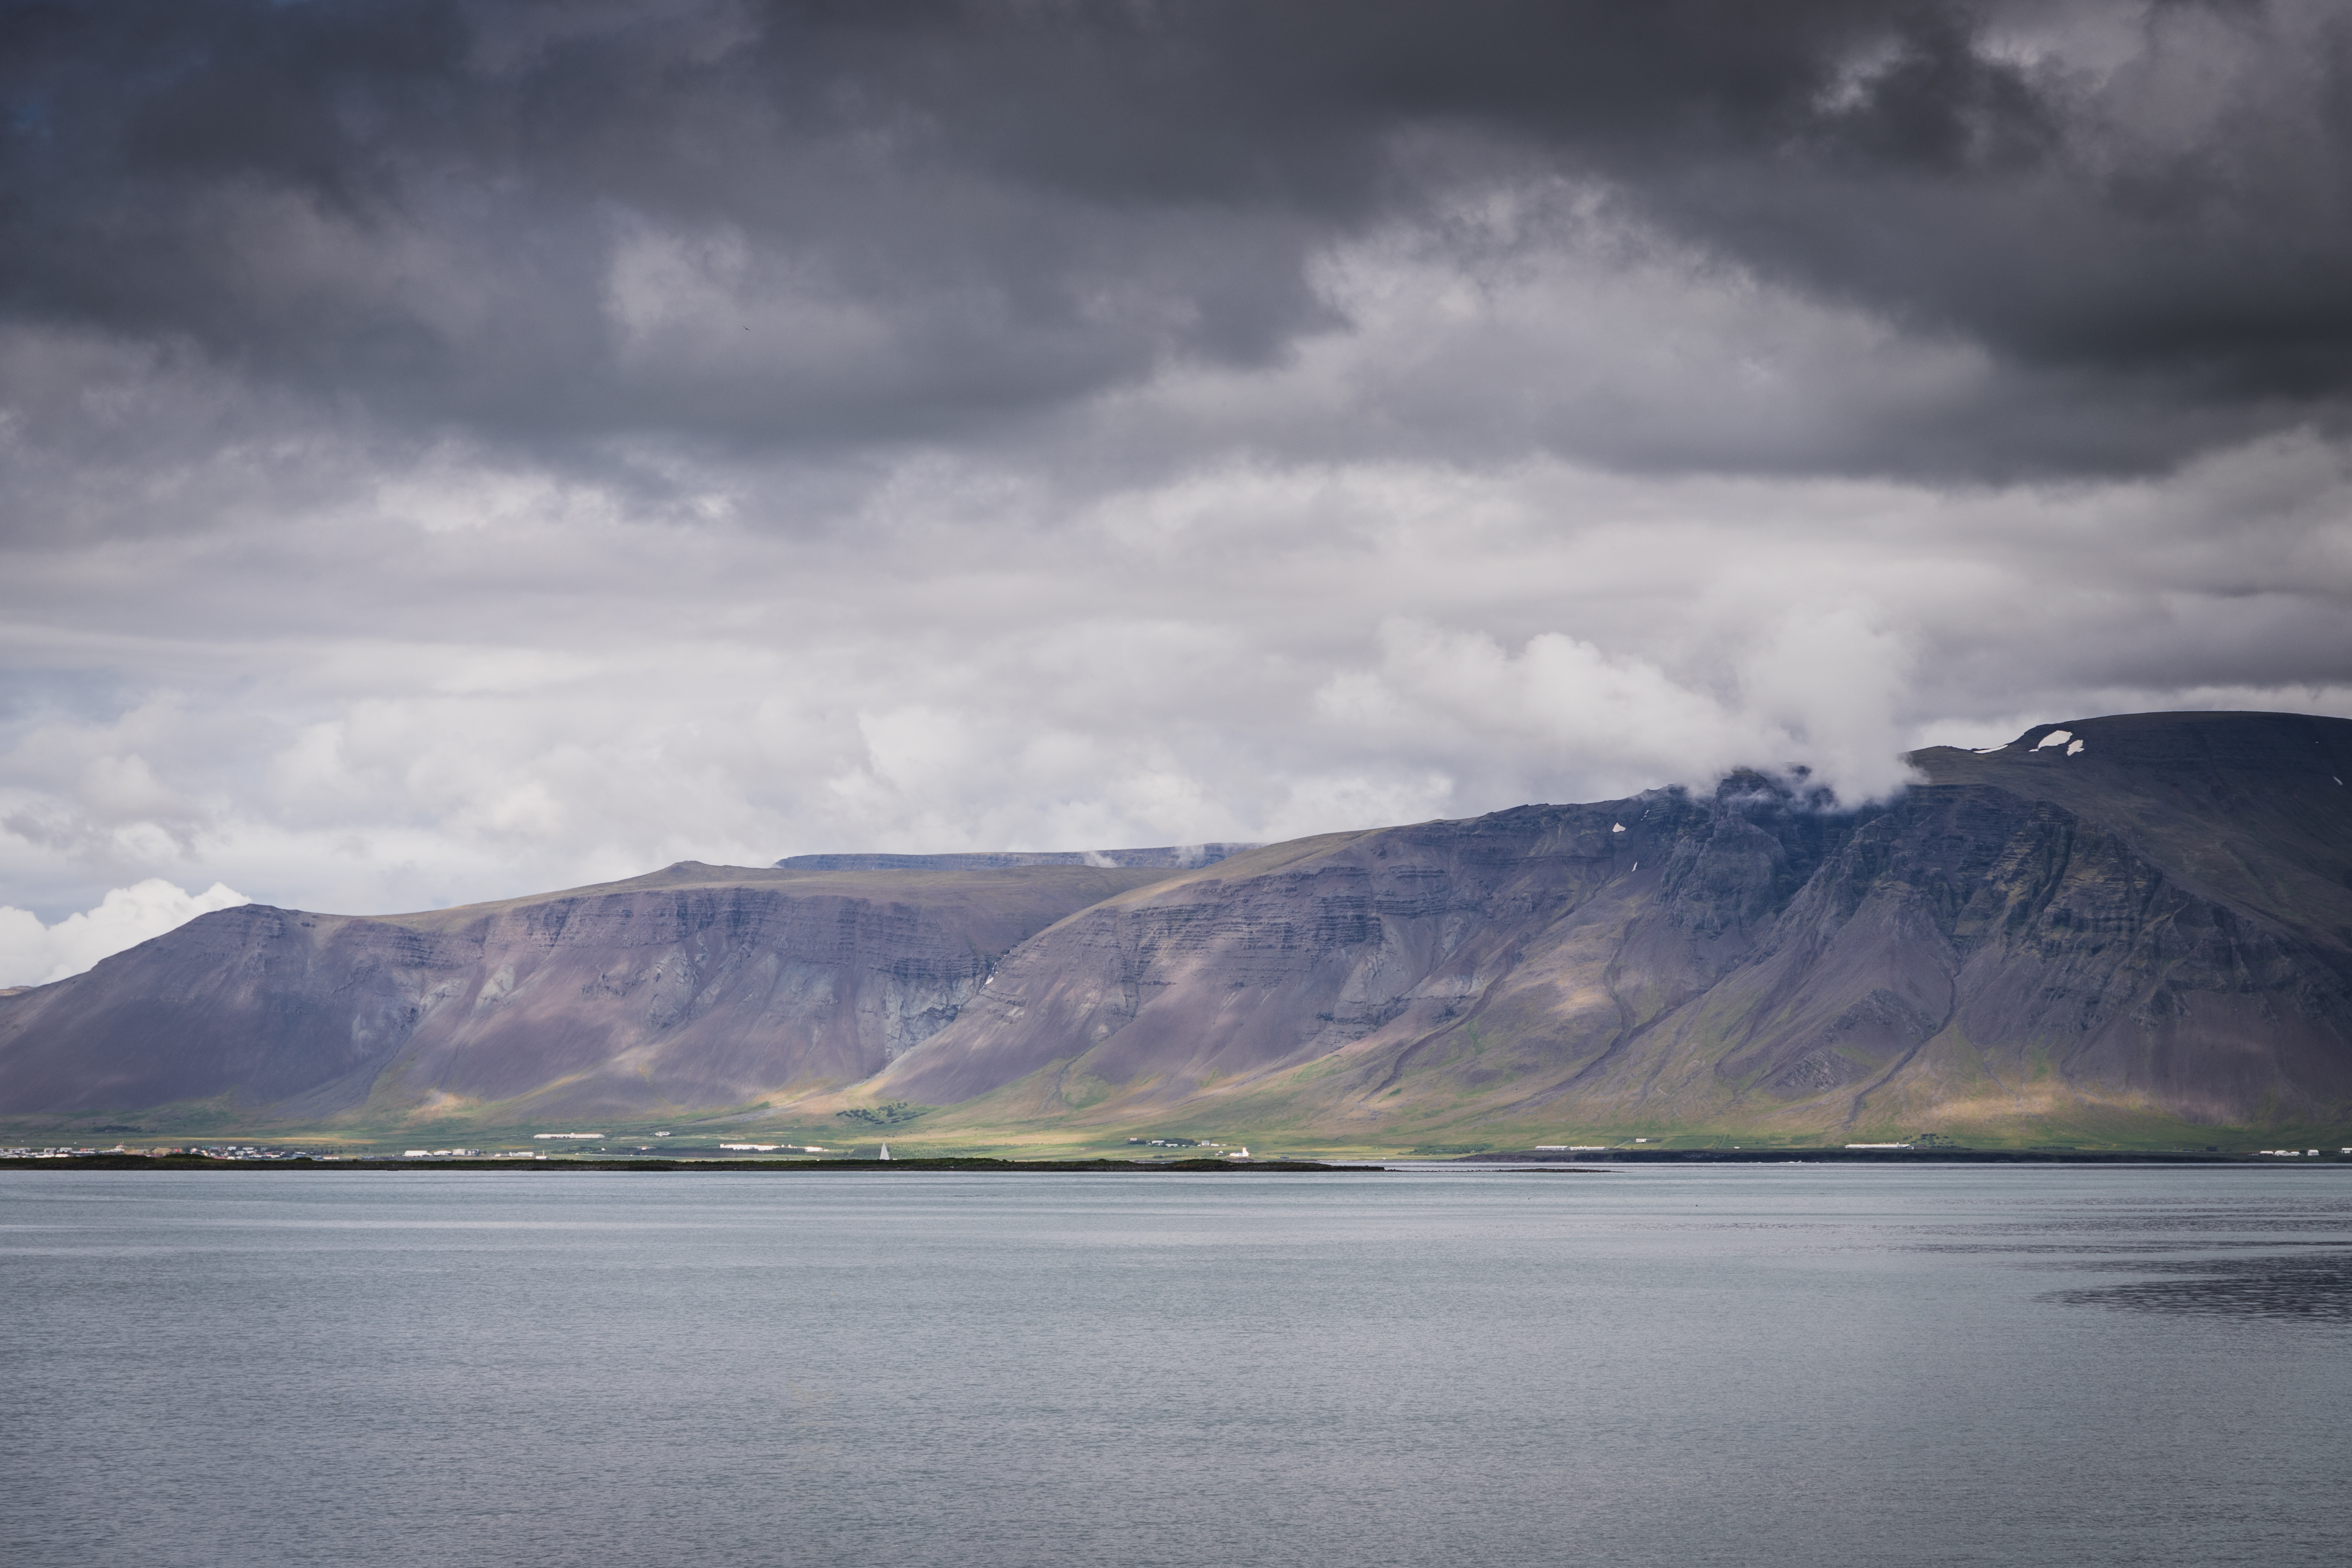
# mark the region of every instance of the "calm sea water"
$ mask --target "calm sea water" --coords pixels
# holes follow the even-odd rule
[[[1063,1564],[1334,1564],[2342,1563],[2352,1547],[2352,1170],[1864,1169],[1796,1165],[1556,1174],[1015,1176],[467,1173],[0,1173],[0,1557],[28,1568],[108,1564],[850,1564],[1056,1568]]]

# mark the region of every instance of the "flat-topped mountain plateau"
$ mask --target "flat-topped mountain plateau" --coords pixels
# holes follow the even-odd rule
[[[1521,1147],[1647,1136],[1784,1142],[1940,1136],[1980,1142],[2223,1146],[2284,1131],[2340,1137],[2352,1121],[2352,721],[2276,714],[2180,712],[2037,725],[2003,748],[1914,752],[1918,781],[1888,801],[1848,809],[1795,781],[1737,773],[1716,786],[1250,846],[996,856],[802,857],[765,869],[684,864],[624,882],[420,914],[354,918],[249,906],[208,914],[68,980],[0,997],[0,1113],[19,1127],[483,1129],[688,1123],[843,1141],[877,1124],[914,1151],[1099,1144],[1151,1133],[1350,1149]]]

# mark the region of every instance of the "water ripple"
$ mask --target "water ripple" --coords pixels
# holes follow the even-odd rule
[[[2162,1278],[2119,1285],[2070,1289],[2043,1293],[2040,1300],[2158,1313],[2352,1324],[2352,1252],[2327,1256],[2254,1259],[2230,1258],[2165,1264],[2151,1262],[2124,1265],[2137,1273],[2158,1272]]]

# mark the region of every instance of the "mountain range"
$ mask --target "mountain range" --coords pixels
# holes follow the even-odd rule
[[[1367,1149],[1518,1147],[1648,1136],[1789,1142],[1938,1135],[1978,1142],[2221,1146],[2283,1130],[2342,1132],[2352,1118],[2352,721],[2300,715],[2203,712],[2116,716],[2035,726],[2004,747],[1912,752],[1916,781],[1887,801],[1846,807],[1799,777],[1737,772],[1716,785],[1253,846],[975,856],[803,856],[756,869],[685,863],[625,881],[410,915],[354,918],[249,905],[208,914],[69,979],[0,998],[0,1114],[17,1126],[373,1130],[690,1124],[820,1137],[877,1122],[915,1148],[1055,1146],[1163,1134]]]

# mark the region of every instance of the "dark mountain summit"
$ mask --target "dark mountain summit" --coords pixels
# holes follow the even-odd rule
[[[2352,1119],[2352,721],[2290,715],[2193,713],[2115,717],[2035,727],[2004,748],[1916,752],[1920,781],[1889,802],[1853,810],[1758,774],[1590,805],[1548,805],[1246,849],[1192,868],[1048,866],[756,872],[698,867],[549,899],[374,921],[244,909],[210,915],[77,978],[0,1002],[0,1110],[111,1111],[223,1096],[300,1117],[427,1107],[509,1120],[772,1103],[780,1118],[877,1101],[935,1107],[922,1125],[971,1137],[1018,1128],[1279,1128],[1369,1142],[1467,1135],[1532,1142],[1647,1128],[1836,1135],[1937,1128],[1958,1135],[2153,1138],[2202,1127],[2338,1126]]]

